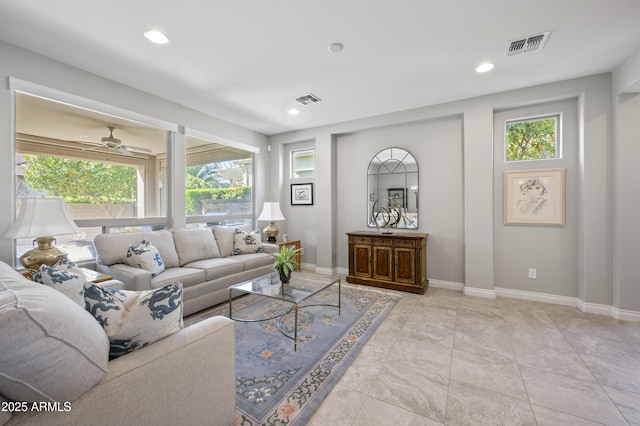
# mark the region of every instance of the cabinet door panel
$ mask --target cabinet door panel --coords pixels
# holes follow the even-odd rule
[[[394,252],[395,256],[395,281],[412,284],[415,283],[415,250],[413,249],[395,248]]]
[[[374,256],[373,259],[373,269],[374,267],[373,275],[375,279],[391,280],[393,279],[392,268],[392,247],[373,247]]]
[[[364,277],[368,278],[372,276],[370,267],[371,255],[371,247],[368,245],[354,245],[353,249],[354,251],[354,271],[353,275],[360,277]]]

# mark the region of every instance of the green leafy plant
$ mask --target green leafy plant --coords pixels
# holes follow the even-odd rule
[[[506,129],[507,141],[507,149],[506,156],[508,161],[553,158],[557,157],[556,152],[556,139],[557,123],[555,117],[507,123]]]
[[[288,246],[284,245],[286,246],[282,246],[279,252],[273,253],[274,261],[273,267],[281,276],[281,281],[288,282],[288,278],[292,272],[296,269],[297,265],[295,260],[296,256],[300,251],[300,249],[293,246]]]

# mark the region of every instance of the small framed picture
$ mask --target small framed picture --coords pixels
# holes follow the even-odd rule
[[[313,185],[311,182],[306,184],[291,184],[291,205],[313,205]]]
[[[504,171],[504,224],[553,225],[563,226],[565,222],[565,197],[564,190],[565,168],[551,168],[549,169],[526,170]]]

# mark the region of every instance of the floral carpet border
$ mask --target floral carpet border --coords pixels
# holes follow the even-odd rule
[[[293,388],[277,407],[266,418],[259,420],[253,419],[241,410],[237,410],[234,426],[280,426],[306,423],[311,417],[331,390],[333,386],[342,376],[365,344],[399,299],[400,296],[373,290],[343,286],[342,292],[348,291],[373,295],[379,299],[342,337],[310,370],[308,374]]]

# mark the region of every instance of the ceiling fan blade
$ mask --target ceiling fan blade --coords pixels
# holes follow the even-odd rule
[[[132,146],[127,145],[122,147],[126,148],[125,149],[142,152],[151,153],[153,152],[150,149],[142,147]]]
[[[133,156],[133,153],[129,151],[123,146],[120,146],[116,148],[117,151],[125,155],[129,156]]]

